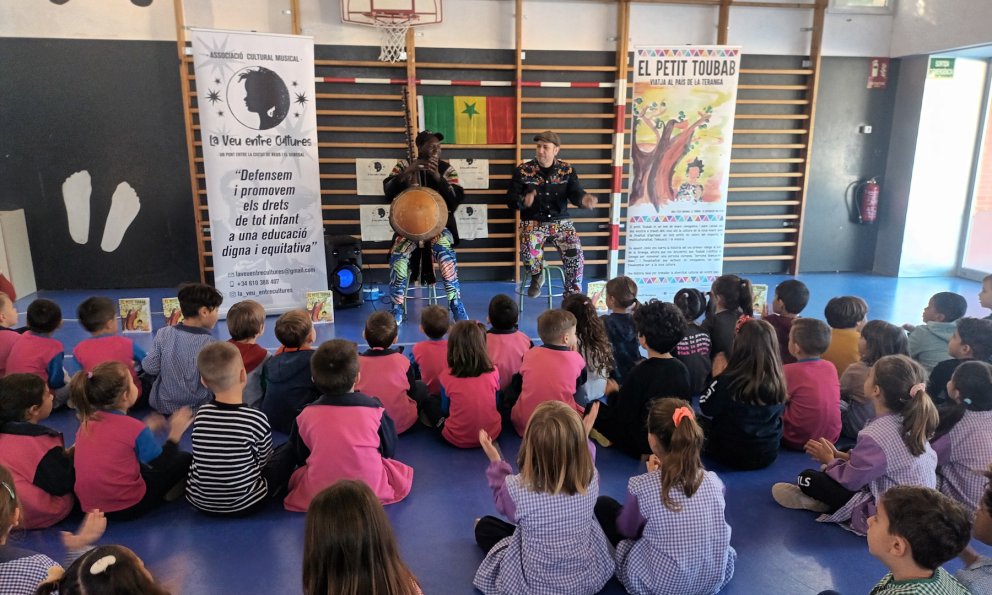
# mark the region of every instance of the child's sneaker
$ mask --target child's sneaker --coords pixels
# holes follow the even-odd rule
[[[773,497],[777,503],[786,508],[802,510],[807,510],[815,512],[824,513],[829,512],[830,506],[803,493],[797,485],[789,483],[780,482],[773,485],[772,490]]]

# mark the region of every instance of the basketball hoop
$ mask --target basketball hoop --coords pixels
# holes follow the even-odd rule
[[[379,31],[381,48],[379,61],[394,62],[406,60],[406,36],[410,27],[442,22],[441,0],[341,0],[342,6],[342,22],[374,27]]]
[[[395,11],[387,10],[368,14],[368,18],[373,22],[373,26],[379,31],[381,48],[379,57],[379,61],[390,62],[406,60],[406,35],[409,28],[418,17],[414,14],[404,11]]]

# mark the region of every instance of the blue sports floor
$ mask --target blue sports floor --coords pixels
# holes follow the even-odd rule
[[[230,593],[259,594],[300,592],[304,515],[285,512],[277,502],[258,515],[242,519],[219,519],[202,516],[180,499],[134,522],[111,524],[102,542],[123,544],[135,550],[156,577],[176,593],[195,595]],[[832,588],[846,594],[867,593],[886,569],[868,553],[865,540],[838,527],[815,523],[813,513],[781,509],[770,497],[772,483],[791,480],[812,462],[804,454],[783,452],[772,467],[756,472],[730,471],[711,463],[726,485],[727,519],[733,530],[732,544],[738,552],[736,573],[725,594],[804,594]],[[415,468],[413,489],[407,500],[387,507],[405,559],[428,594],[473,593],[472,577],[483,556],[473,539],[473,519],[495,511],[484,476],[487,460],[480,450],[463,451],[448,446],[421,426],[400,437],[397,458]],[[930,295],[938,291],[955,291],[969,298],[969,316],[985,316],[976,299],[981,284],[954,278],[901,279],[854,274],[813,274],[799,276],[811,289],[812,298],[803,315],[820,318],[827,300],[836,295],[857,294],[869,301],[869,318],[917,323]],[[93,292],[41,292],[61,304],[67,322],[55,335],[65,344],[67,354],[86,334],[73,319],[78,302],[97,293],[113,298],[150,296],[154,310],[161,298],[174,295],[174,289],[144,290]],[[610,449],[599,449],[597,455],[602,493],[622,500],[628,477],[642,472],[642,464]],[[318,327],[318,342],[338,336],[361,342],[362,325],[373,304],[357,309],[337,311],[337,324]],[[63,559],[57,532],[74,529],[78,519],[48,530],[14,533],[12,543]],[[484,320],[488,299],[497,292],[513,293],[511,283],[464,283],[463,294],[470,316]],[[528,300],[521,318],[521,330],[536,337],[536,318],[547,302]],[[64,432],[69,445],[78,425],[71,412],[58,411],[46,423]],[[505,457],[513,461],[520,441],[510,429],[498,439]],[[414,321],[403,324],[399,341],[408,344],[424,339]],[[260,344],[269,349],[277,348],[271,316]],[[787,276],[754,275],[752,281],[773,287]],[[131,335],[141,346],[150,347],[151,335]],[[615,579],[603,593],[624,593]],[[22,316],[33,295],[17,301]],[[222,320],[214,334],[228,338]],[[946,566],[953,571],[961,566],[955,559]],[[411,320],[416,321],[418,305],[411,309]]]

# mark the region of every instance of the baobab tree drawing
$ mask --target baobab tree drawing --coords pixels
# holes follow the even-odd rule
[[[630,190],[630,206],[646,203],[652,204],[657,210],[675,198],[676,193],[673,180],[677,165],[695,145],[693,141],[696,131],[707,127],[713,112],[712,105],[707,105],[698,112],[695,120],[691,123],[683,110],[672,116],[667,113],[667,104],[662,101],[653,101],[646,103],[643,97],[637,97],[633,104],[633,115],[631,153],[633,179]],[[640,126],[645,126],[653,132],[654,142],[646,146],[637,140]]]

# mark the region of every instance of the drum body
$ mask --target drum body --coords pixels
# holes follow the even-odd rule
[[[403,191],[392,200],[390,212],[390,225],[396,233],[412,241],[424,241],[435,237],[443,231],[447,222],[447,205],[439,193],[430,188],[422,186],[414,186]]]

